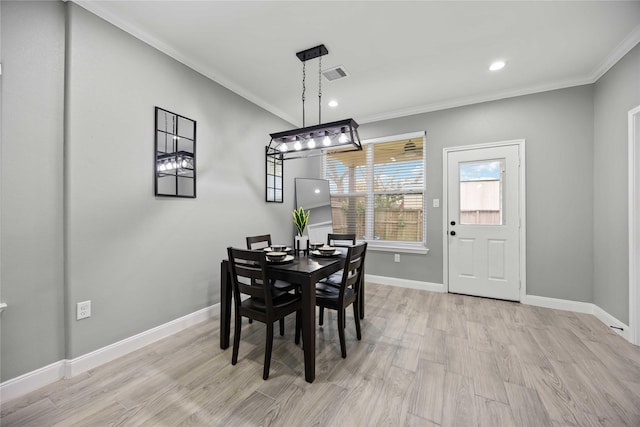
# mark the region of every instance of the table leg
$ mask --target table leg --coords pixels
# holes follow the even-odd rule
[[[358,304],[359,311],[359,315],[360,319],[364,319],[365,315],[365,279],[364,264],[362,267],[362,273],[360,287],[359,291],[357,304]]]
[[[365,315],[364,310],[365,310],[364,297],[365,299],[364,290],[364,280],[361,286],[360,292],[358,296],[358,302],[357,302],[359,310],[359,315],[360,319],[364,319]]]
[[[221,300],[220,303],[221,307],[220,322],[221,322],[220,329],[220,348],[225,349],[229,347],[231,311],[231,297],[232,299],[231,284],[228,269],[228,263],[226,260],[221,262],[220,272],[220,296]]]
[[[304,355],[305,380],[310,383],[314,381],[315,377],[315,355],[316,339],[315,320],[316,306],[315,283],[310,281],[305,283],[301,284],[302,294],[302,327]]]

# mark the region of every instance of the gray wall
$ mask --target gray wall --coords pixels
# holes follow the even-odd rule
[[[640,45],[638,45],[605,74],[595,85],[594,100],[594,208],[594,303],[624,323],[629,323],[628,203],[628,111],[640,104]]]
[[[28,2],[17,3],[1,1],[2,78],[2,109],[1,220],[1,273],[0,280],[2,300],[8,303],[8,308],[2,313],[1,328],[1,380],[5,380],[63,359],[65,342],[63,319],[64,296],[63,283],[63,131],[64,45],[64,4],[57,2],[36,3]]]
[[[70,2],[2,2],[3,89],[2,250],[2,298],[10,304],[2,315],[2,382],[65,358],[74,358],[219,302],[219,264],[229,245],[244,246],[245,235],[271,233],[277,241],[293,241],[292,214],[295,176],[305,176],[304,160],[286,163],[285,204],[264,203],[264,149],[270,132],[288,129],[292,126]],[[194,199],[155,198],[153,194],[154,142],[154,106],[166,108],[197,121],[198,198]],[[75,321],[75,303],[88,299],[92,301],[92,318]],[[67,37],[65,78],[65,24]]]
[[[593,221],[592,216],[593,196],[591,188],[593,160],[593,88],[589,85],[451,109],[362,125],[359,132],[363,139],[426,130],[427,180],[427,236],[429,253],[425,255],[402,254],[401,263],[393,263],[393,253],[372,251],[368,254],[367,273],[443,284],[443,249],[442,208],[432,208],[432,198],[442,199],[442,149],[447,147],[524,138],[526,142],[527,264],[527,294],[587,302],[592,302]]]

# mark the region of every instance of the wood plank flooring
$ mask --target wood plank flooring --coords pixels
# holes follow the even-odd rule
[[[275,336],[270,378],[263,382],[262,371],[265,325],[244,322],[238,365],[231,366],[231,349],[219,349],[219,319],[217,317],[74,378],[62,380],[2,405],[0,422],[1,426],[298,426],[440,426],[640,426],[640,347],[632,346],[592,316],[487,299],[399,288],[367,283],[366,317],[362,323],[363,340],[356,341],[352,310],[348,311],[346,334],[348,357],[341,359],[335,311],[325,312],[325,325],[318,328],[316,380],[312,385],[304,382],[302,349],[293,342],[293,318],[287,320],[285,337]]]

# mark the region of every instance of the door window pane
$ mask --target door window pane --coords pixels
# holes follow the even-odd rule
[[[504,168],[504,159],[464,162],[459,163],[459,210],[459,223],[463,225],[503,225],[503,191],[502,172]]]

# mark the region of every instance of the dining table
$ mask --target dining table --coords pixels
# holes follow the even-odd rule
[[[315,284],[319,281],[344,268],[346,248],[338,248],[341,254],[331,257],[316,256],[311,253],[301,254],[296,253],[292,261],[285,263],[268,263],[268,269],[269,279],[283,280],[300,286],[302,302],[302,332],[304,359],[305,380],[310,383],[314,381],[315,377],[316,320],[316,301]],[[229,347],[231,319],[231,311],[232,291],[228,259],[221,262],[220,277],[221,311],[220,346],[223,350]]]

